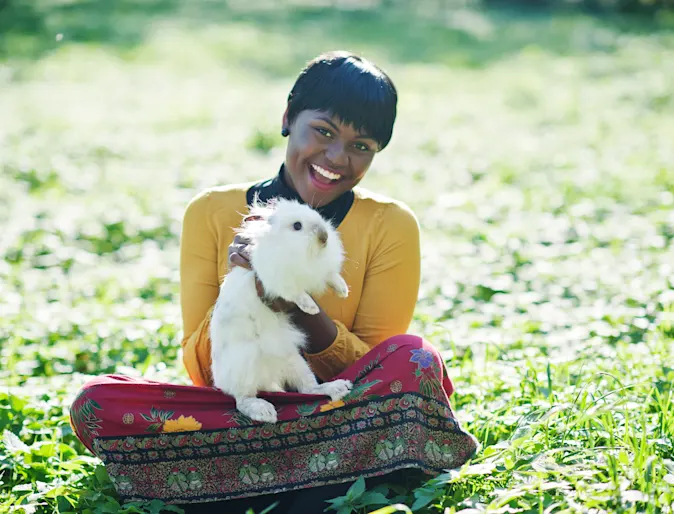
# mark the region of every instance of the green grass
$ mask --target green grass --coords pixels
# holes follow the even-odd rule
[[[0,25],[0,363],[0,512],[160,512],[160,503],[120,507],[103,467],[71,434],[67,408],[79,386],[92,375],[117,372],[188,383],[179,355],[178,245],[182,212],[188,200],[204,187],[273,175],[285,153],[279,133],[284,100],[301,63],[323,50],[346,47],[369,56],[391,73],[401,93],[399,116],[391,146],[376,159],[363,185],[406,201],[418,214],[423,230],[423,284],[412,329],[442,349],[458,391],[452,400],[459,417],[484,446],[470,467],[443,475],[416,490],[384,490],[391,504],[405,504],[415,512],[646,512],[669,513],[674,499],[674,169],[674,33],[665,26],[627,19],[596,19],[577,13],[433,11],[439,3],[391,2],[391,10],[306,6],[284,9],[273,3],[191,1],[67,2],[41,0],[30,5],[16,2]],[[362,513],[379,508],[356,489],[340,505],[357,505]]]

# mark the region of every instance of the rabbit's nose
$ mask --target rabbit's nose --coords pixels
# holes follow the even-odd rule
[[[326,246],[328,238],[328,234],[326,230],[322,228],[318,228],[317,231],[317,237],[322,246]]]

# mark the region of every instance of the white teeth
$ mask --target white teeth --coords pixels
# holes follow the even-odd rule
[[[313,169],[319,174],[331,180],[336,180],[341,178],[341,175],[333,173],[321,167],[316,165],[312,165]]]

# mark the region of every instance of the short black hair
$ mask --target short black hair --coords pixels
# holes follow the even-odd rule
[[[380,149],[385,148],[390,141],[396,116],[397,102],[397,91],[390,77],[373,63],[353,53],[344,51],[335,51],[322,54],[310,61],[300,73],[288,97],[288,121],[290,125],[302,110],[314,110],[325,111],[377,141]]]

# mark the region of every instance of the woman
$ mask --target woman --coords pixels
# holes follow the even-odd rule
[[[420,280],[419,226],[407,205],[356,187],[365,176],[375,155],[389,144],[396,115],[397,91],[388,76],[373,64],[351,53],[335,52],[318,56],[301,72],[289,96],[281,131],[288,140],[286,157],[277,175],[267,181],[211,188],[196,196],[186,208],[181,243],[181,300],[184,328],[184,363],[194,386],[177,386],[115,376],[102,377],[87,384],[73,404],[72,422],[82,442],[104,461],[122,499],[158,499],[184,504],[243,498],[243,502],[282,500],[288,512],[323,511],[323,500],[341,495],[358,476],[372,477],[411,467],[432,474],[461,465],[475,453],[478,443],[458,426],[448,400],[454,390],[439,353],[424,340],[406,333],[414,311]],[[278,407],[278,424],[255,423],[239,414],[232,399],[211,387],[209,321],[223,276],[231,266],[248,266],[246,244],[233,233],[255,194],[263,201],[277,197],[294,198],[310,205],[333,222],[342,237],[347,257],[342,273],[350,288],[349,298],[340,299],[330,292],[316,299],[321,311],[311,316],[282,301],[272,307],[285,310],[309,336],[305,358],[319,380],[349,379],[355,387],[343,400],[331,402],[327,397],[289,393],[260,394]]]

